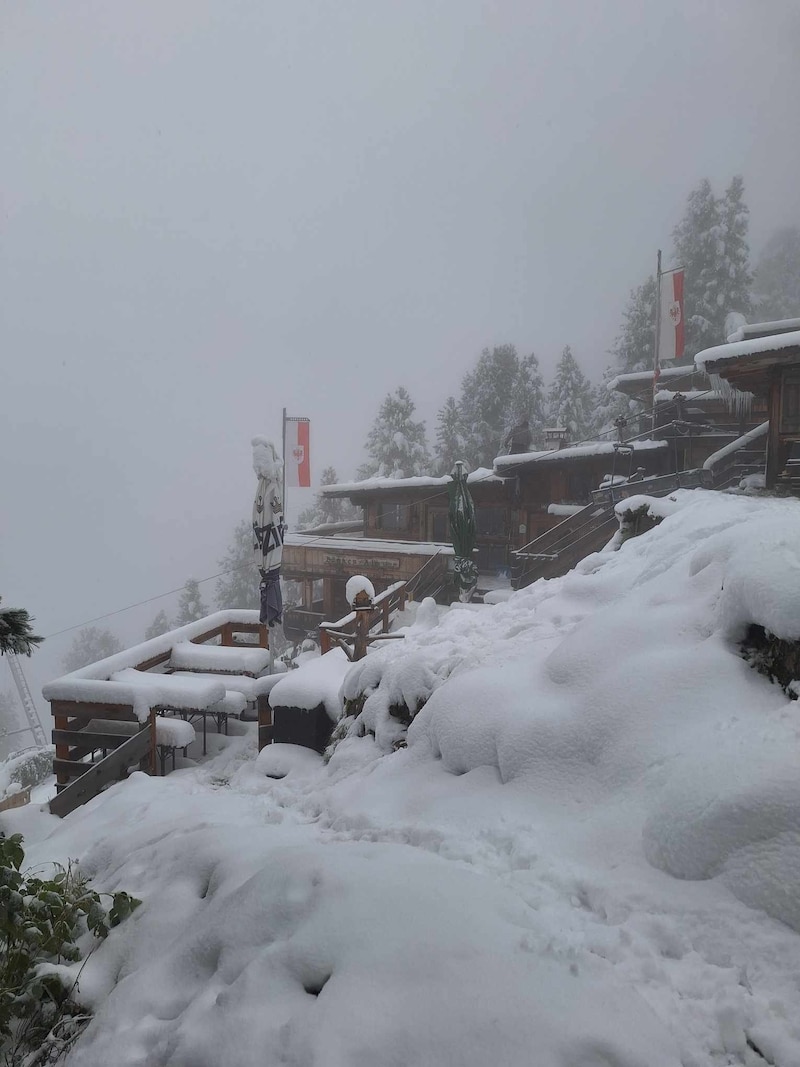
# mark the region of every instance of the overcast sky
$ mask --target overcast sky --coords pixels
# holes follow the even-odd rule
[[[800,222],[798,103],[800,96],[800,7],[795,0],[335,0],[68,0],[6,1],[0,9],[0,142],[3,146],[2,318],[0,595],[31,610],[46,635],[213,572],[236,522],[249,514],[254,486],[249,438],[258,433],[280,437],[280,409],[311,418],[314,473],[333,462],[343,479],[352,477],[369,424],[385,392],[405,384],[428,422],[484,346],[509,341],[538,354],[547,375],[566,343],[594,378],[602,372],[629,290],[652,270],[658,246],[666,251],[689,189],[706,175],[720,192],[735,172],[744,174],[755,252],[776,225]],[[126,641],[137,638],[160,604],[109,623]],[[62,655],[68,641],[59,637],[39,665]]]

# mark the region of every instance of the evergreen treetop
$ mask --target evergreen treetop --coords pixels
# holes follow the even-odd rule
[[[568,431],[570,441],[577,442],[587,440],[591,435],[593,428],[593,416],[594,400],[591,385],[581,370],[569,346],[565,346],[556,368],[555,377],[548,394],[548,420],[550,425],[562,427]]]
[[[800,227],[791,226],[779,229],[772,234],[759,257],[754,278],[754,301],[757,314],[761,322],[800,317]]]
[[[33,619],[25,609],[15,608],[4,608],[0,605],[0,654],[9,652],[14,654],[30,656],[35,647],[42,642],[44,638],[32,632]]]
[[[430,458],[427,445],[424,421],[414,421],[415,404],[405,388],[399,386],[393,393],[387,394],[366,439],[367,462],[359,468],[359,478],[379,477],[398,478],[415,476],[428,473],[430,466]]]

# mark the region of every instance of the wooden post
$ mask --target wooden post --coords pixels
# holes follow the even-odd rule
[[[233,625],[230,623],[224,623],[221,628],[221,645],[226,646],[233,646],[234,642],[233,637]]]
[[[319,627],[320,645],[320,653],[323,655],[330,651],[332,646],[330,635],[325,627]]]
[[[269,630],[266,624],[259,624],[258,634],[259,640],[259,647],[266,649],[269,649]]]
[[[153,776],[157,775],[156,758],[156,714],[155,709],[151,709],[149,716],[150,744],[148,765],[149,763],[149,774]]]
[[[370,611],[359,608],[356,612],[354,648],[353,657],[354,661],[360,660],[366,656],[368,642],[367,638],[369,627],[369,619]]]
[[[385,633],[389,632],[390,620],[390,598],[388,597],[383,600],[381,607],[382,611],[382,632]]]
[[[405,584],[399,591],[398,606],[398,611],[402,611],[404,610],[407,598],[407,588]]]

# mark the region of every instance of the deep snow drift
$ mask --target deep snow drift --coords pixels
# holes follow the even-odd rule
[[[404,642],[386,643],[345,678],[344,692],[368,695],[359,716],[327,765],[311,752],[273,745],[256,758],[254,730],[226,742],[212,762],[159,779],[136,775],[62,821],[30,808],[3,815],[2,827],[27,833],[30,862],[77,857],[101,889],[125,888],[145,902],[90,958],[80,978],[81,997],[98,1013],[68,1062],[83,1065],[398,1065],[625,1067],[800,1064],[800,785],[800,707],[739,658],[737,643],[748,623],[758,622],[782,637],[800,637],[800,504],[695,491],[659,503],[662,525],[613,553],[596,554],[563,578],[537,584],[492,607],[419,605]],[[407,731],[392,709],[400,699],[418,715]]]

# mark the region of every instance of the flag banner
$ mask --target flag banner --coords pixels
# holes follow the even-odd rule
[[[287,488],[311,488],[310,455],[310,421],[305,418],[287,417],[285,421],[285,467]]]
[[[658,355],[660,364],[667,360],[680,360],[684,354],[684,269],[678,269],[660,274],[660,330]]]

